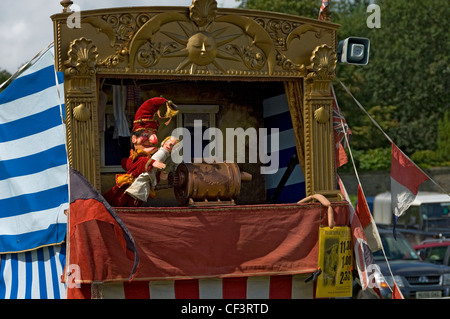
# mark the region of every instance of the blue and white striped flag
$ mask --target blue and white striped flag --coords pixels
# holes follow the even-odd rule
[[[63,243],[66,234],[67,218],[63,211],[68,207],[68,164],[65,137],[65,126],[63,122],[63,73],[56,73],[54,67],[54,49],[52,45],[42,54],[0,94],[0,254],[29,251],[41,247]]]

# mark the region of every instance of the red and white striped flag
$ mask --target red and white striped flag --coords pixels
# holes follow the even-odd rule
[[[323,20],[323,18],[322,14],[325,9],[325,8],[329,6],[329,1],[327,0],[322,0],[321,8],[320,9],[318,18],[319,20]]]
[[[417,195],[419,186],[425,181],[429,179],[428,176],[421,171],[394,143],[392,143],[391,158],[391,208],[394,215],[394,228],[397,219],[407,210]]]
[[[382,245],[380,237],[374,219],[373,219],[368,206],[362,188],[360,184],[358,184],[356,213],[358,216],[365,233],[369,247],[374,252],[381,249]]]
[[[355,258],[355,265],[358,272],[359,277],[361,286],[363,290],[370,288],[372,279],[374,276],[374,268],[372,267],[375,263],[374,261],[372,252],[370,248],[363,228],[361,222],[352,205],[349,197],[345,187],[342,181],[338,175],[339,185],[341,192],[349,203],[350,213],[350,220]]]

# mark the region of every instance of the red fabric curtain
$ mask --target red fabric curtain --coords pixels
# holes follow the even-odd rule
[[[318,234],[320,225],[327,226],[327,208],[317,203],[305,204],[260,205],[215,207],[177,208],[140,208],[116,209],[116,211],[133,236],[139,256],[139,265],[135,276],[135,280],[160,280],[212,278],[228,278],[241,276],[284,275],[314,272],[317,268],[318,256]],[[130,270],[133,266],[133,259],[126,256],[122,244],[118,241],[113,227],[107,222],[93,219],[78,224],[70,232],[70,252],[69,263],[80,266],[78,282],[89,283],[96,281],[121,281],[128,282]],[[336,226],[349,225],[349,211],[347,202],[333,203]],[[69,289],[68,298],[71,290],[79,290],[72,296],[83,295],[80,289]]]

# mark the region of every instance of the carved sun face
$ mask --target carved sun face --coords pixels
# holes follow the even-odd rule
[[[202,32],[199,32],[190,37],[187,44],[186,48],[188,52],[188,60],[198,65],[204,66],[214,62],[217,52],[216,42],[214,38],[210,37]]]
[[[228,60],[239,61],[238,58],[220,49],[221,46],[230,42],[240,36],[240,34],[236,34],[219,37],[225,30],[225,28],[217,30],[213,32],[202,31],[192,32],[183,27],[182,27],[187,37],[169,33],[164,33],[180,44],[185,45],[185,48],[167,55],[167,57],[185,57],[178,66],[176,70],[178,71],[187,67],[190,66],[190,73],[194,74],[198,66],[209,69],[209,65],[213,65],[218,69],[225,73],[225,71],[217,59],[224,59]]]

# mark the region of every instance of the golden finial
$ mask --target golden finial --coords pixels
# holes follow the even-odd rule
[[[59,3],[64,7],[63,9],[63,13],[67,12],[71,12],[71,9],[69,8],[73,3],[73,1],[68,0],[64,0]]]

